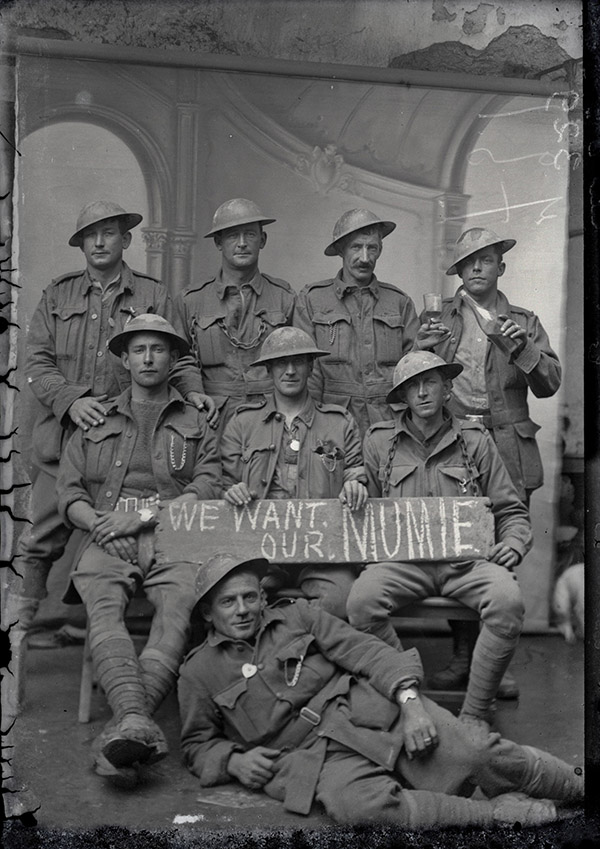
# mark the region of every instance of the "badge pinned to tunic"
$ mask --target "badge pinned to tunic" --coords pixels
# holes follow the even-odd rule
[[[249,663],[245,663],[242,667],[242,673],[243,677],[247,679],[252,677],[256,674],[257,670],[257,666],[253,664]]]
[[[300,447],[300,443],[298,439],[295,438],[290,441],[289,446],[290,449],[296,452],[298,452]]]

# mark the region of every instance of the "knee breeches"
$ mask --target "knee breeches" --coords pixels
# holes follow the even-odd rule
[[[482,620],[493,632],[506,637],[516,637],[520,632],[524,616],[524,606],[521,592],[514,574],[498,564],[480,560],[462,564],[425,564],[384,562],[368,565],[354,583],[348,598],[348,619],[358,629],[377,631],[392,613],[407,604],[432,596],[442,596],[460,601],[467,606],[478,611]]]

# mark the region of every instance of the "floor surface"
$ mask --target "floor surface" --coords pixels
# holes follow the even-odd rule
[[[82,650],[81,646],[29,652],[26,703],[14,729],[15,749],[12,760],[15,775],[40,804],[34,815],[38,830],[76,831],[110,825],[129,829],[165,832],[182,838],[184,845],[207,845],[195,840],[209,835],[222,834],[251,830],[289,829],[328,830],[333,824],[316,805],[308,818],[285,812],[280,804],[259,793],[251,793],[234,784],[207,789],[200,787],[197,780],[183,767],[178,750],[179,724],[175,696],[169,697],[155,717],[166,733],[172,751],[168,758],[147,771],[141,783],[131,792],[116,789],[91,771],[91,743],[110,715],[102,693],[94,691],[91,722],[83,725],[77,722],[78,690]],[[548,750],[575,765],[584,766],[583,703],[583,646],[569,646],[559,636],[523,636],[511,669],[522,691],[519,701],[497,702],[496,728],[506,737]],[[449,656],[451,640],[447,635],[403,635],[404,646],[416,645],[421,653],[426,671],[432,672],[444,666]],[[22,846],[23,825],[5,826],[6,846]],[[446,705],[455,711],[458,705]]]

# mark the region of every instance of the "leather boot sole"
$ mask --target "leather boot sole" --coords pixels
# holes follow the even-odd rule
[[[100,776],[107,779],[113,785],[121,789],[131,789],[137,786],[139,777],[138,771],[133,767],[116,768],[102,753],[98,753],[95,757],[94,766],[94,771]]]
[[[142,741],[134,740],[119,736],[106,743],[102,749],[102,753],[109,762],[114,766],[118,768],[125,767],[130,767],[137,763],[146,763],[152,754],[151,747]]]

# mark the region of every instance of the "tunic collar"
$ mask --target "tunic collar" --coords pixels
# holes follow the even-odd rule
[[[135,292],[135,284],[131,270],[123,260],[120,275],[120,280],[116,292],[117,296],[126,291],[133,293]],[[93,279],[88,269],[84,270],[83,287],[84,294],[87,294],[93,286]]]
[[[216,279],[216,288],[217,294],[220,300],[224,300],[230,289],[237,290],[240,288],[235,284],[226,284],[223,280],[222,275],[222,271],[220,271]],[[253,277],[248,281],[243,284],[251,287],[257,296],[261,294],[264,283],[264,279],[258,269],[257,269]]]
[[[340,270],[334,279],[335,281],[335,291],[337,296],[341,301],[349,292],[356,292],[362,288],[366,288],[370,290],[376,300],[378,300],[380,292],[379,283],[374,273],[367,287],[360,287],[355,283],[348,283],[343,280],[342,275],[342,270]]]
[[[310,395],[306,399],[305,405],[295,417],[301,419],[307,427],[311,427],[314,420],[316,410],[314,401]],[[264,409],[264,421],[266,422],[278,416],[284,417],[276,408],[274,395],[272,394],[267,397],[267,402]]]

